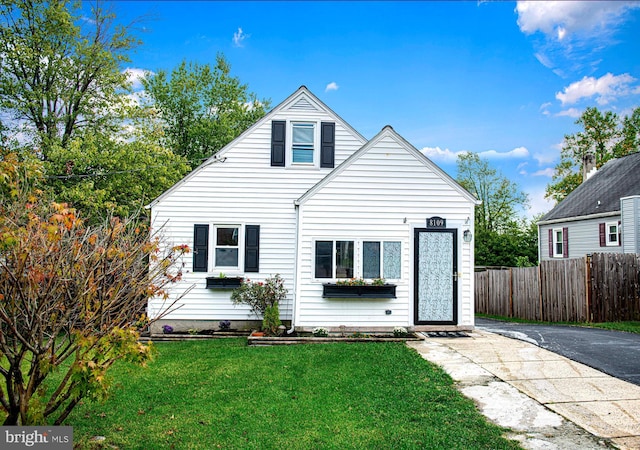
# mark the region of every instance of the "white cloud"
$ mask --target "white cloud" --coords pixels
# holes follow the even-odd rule
[[[459,151],[453,151],[449,149],[443,149],[439,147],[424,147],[421,151],[427,157],[432,160],[444,163],[454,163],[459,155],[469,153],[467,150]],[[490,150],[477,153],[479,157],[489,159],[525,158],[529,156],[529,151],[524,147],[519,147],[507,152],[499,152],[495,150]]]
[[[633,94],[638,90],[637,86],[630,85],[637,80],[628,74],[616,75],[608,73],[599,78],[589,77],[585,76],[582,80],[572,83],[561,92],[556,93],[556,99],[560,100],[562,105],[573,104],[584,98],[596,97],[596,102],[600,105],[605,105],[610,102],[615,100],[619,97],[625,96]]]
[[[244,40],[250,37],[250,35],[243,32],[242,28],[238,27],[237,31],[233,33],[233,40],[234,46],[239,47],[243,47],[244,45]]]
[[[625,20],[627,11],[631,9],[640,7],[640,3],[634,2],[602,1],[518,1],[516,8],[518,16],[517,22],[522,32],[528,34],[540,32],[559,41],[566,39],[570,35],[577,33],[596,35],[610,31]]]
[[[547,168],[536,171],[530,175],[534,176],[542,176],[550,178],[554,175],[554,169],[552,168]]]
[[[153,72],[138,68],[126,68],[123,72],[127,77],[127,81],[132,84],[132,89],[137,90],[143,87],[141,81],[145,77],[147,73],[153,74]]]
[[[555,206],[555,202],[552,200],[545,199],[545,186],[532,187],[534,188],[523,189],[528,196],[529,200],[529,208],[526,212],[527,217],[531,219],[532,218],[541,213],[545,213],[551,210]]]
[[[456,161],[458,155],[463,154],[469,152],[463,151],[454,152],[448,149],[444,149],[444,150],[439,147],[425,147],[420,151],[431,160],[446,163],[452,163]]]
[[[554,148],[554,150],[549,152],[537,152],[533,154],[533,159],[537,161],[538,165],[540,166],[552,163],[558,159],[560,149]]]
[[[339,88],[338,84],[336,82],[332,82],[326,85],[325,92],[334,91],[338,90]]]
[[[526,147],[519,147],[507,152],[499,152],[495,150],[490,150],[477,153],[481,157],[489,159],[496,159],[519,158],[524,158],[528,157],[530,153]]]
[[[569,108],[568,110],[564,110],[559,112],[554,115],[557,116],[566,116],[574,118],[577,118],[581,116],[582,112],[579,110],[575,108]]]

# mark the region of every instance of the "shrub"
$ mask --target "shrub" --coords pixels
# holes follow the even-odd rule
[[[231,299],[234,304],[244,304],[248,305],[256,316],[264,316],[266,309],[271,306],[277,305],[280,301],[285,299],[288,291],[284,286],[284,280],[277,274],[273,277],[269,277],[263,282],[253,282],[248,279],[242,282],[242,284],[232,292]]]
[[[264,317],[262,323],[262,329],[267,335],[274,336],[278,334],[281,323],[279,316],[279,308],[277,303],[267,307],[264,313]]]

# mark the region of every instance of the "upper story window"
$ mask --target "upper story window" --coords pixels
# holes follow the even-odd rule
[[[275,120],[272,122],[271,137],[271,166],[275,167],[298,166],[304,166],[326,168],[333,168],[335,164],[335,122],[314,122]]]
[[[291,146],[292,150],[291,162],[294,164],[314,164],[315,142],[315,123],[292,123],[292,142]]]

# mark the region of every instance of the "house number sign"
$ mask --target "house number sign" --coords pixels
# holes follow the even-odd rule
[[[429,228],[446,228],[446,219],[436,216],[429,218],[426,219],[426,227]]]

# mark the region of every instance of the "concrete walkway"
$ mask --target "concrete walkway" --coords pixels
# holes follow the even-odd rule
[[[596,370],[529,343],[481,330],[475,330],[466,337],[428,337],[423,341],[407,343],[426,359],[441,366],[456,382],[460,391],[475,401],[482,413],[495,423],[512,430],[506,437],[519,441],[525,449],[601,449],[605,448],[640,449],[640,386],[614,378]],[[610,355],[615,358],[625,355]]]

